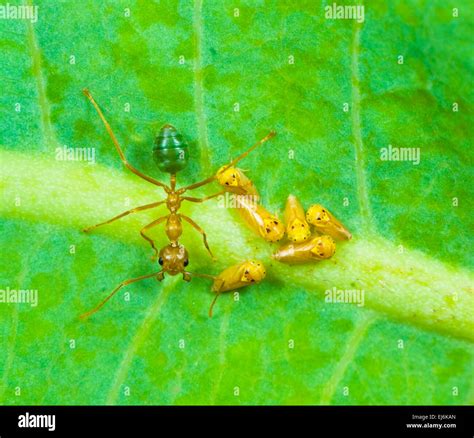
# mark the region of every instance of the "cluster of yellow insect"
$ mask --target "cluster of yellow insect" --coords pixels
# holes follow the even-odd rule
[[[158,218],[140,230],[140,234],[151,246],[154,252],[152,259],[157,259],[161,268],[158,272],[123,281],[102,301],[92,310],[82,315],[81,318],[86,318],[96,312],[122,288],[129,284],[149,278],[155,278],[162,282],[165,273],[172,275],[182,274],[183,280],[189,281],[194,277],[210,278],[213,282],[211,290],[216,294],[209,310],[210,317],[217,298],[222,293],[258,283],[266,277],[266,271],[262,262],[257,260],[245,260],[238,264],[229,267],[216,276],[188,271],[189,257],[187,249],[178,241],[182,234],[182,221],[186,222],[201,234],[207,251],[213,257],[205,231],[189,217],[178,212],[182,201],[201,203],[228,192],[235,195],[239,213],[248,226],[268,242],[278,242],[286,234],[290,243],[281,247],[272,257],[284,263],[295,263],[328,258],[334,254],[335,246],[333,239],[350,239],[351,235],[326,209],[317,205],[311,207],[305,216],[302,206],[294,196],[289,196],[285,210],[285,226],[276,216],[269,213],[260,203],[260,197],[253,183],[236,164],[256,148],[276,135],[271,132],[230,163],[221,167],[215,174],[199,182],[176,189],[176,173],[185,168],[188,161],[188,145],[174,127],[168,124],[162,127],[155,141],[153,156],[158,168],[170,175],[170,185],[165,184],[143,173],[134,167],[127,161],[116,137],[101,110],[87,89],[84,93],[96,110],[111,138],[123,164],[136,175],[154,185],[162,188],[166,194],[165,199],[128,210],[106,221],[83,230],[87,232],[137,212],[165,205],[170,213]],[[201,198],[183,196],[185,192],[201,187],[215,181],[222,187],[221,192]],[[147,234],[149,230],[164,222],[169,243],[158,251],[152,238]],[[310,223],[320,235],[311,238]]]
[[[273,254],[273,258],[284,263],[293,264],[304,263],[310,261],[317,261],[330,258],[334,255],[336,247],[334,240],[348,240],[352,238],[351,233],[325,208],[319,204],[313,205],[309,208],[305,215],[303,208],[298,200],[295,196],[291,195],[288,198],[285,209],[285,218],[287,238],[291,242],[282,246]],[[311,233],[310,224],[314,227],[315,234]]]
[[[276,216],[268,212],[260,203],[260,197],[254,185],[240,168],[228,167],[226,171],[226,177],[222,181],[218,179],[221,185],[231,185],[236,196],[236,203],[240,215],[246,224],[258,235],[267,241],[274,242],[282,240],[286,236],[288,243],[282,246],[273,254],[273,258],[284,263],[295,264],[328,259],[334,255],[336,246],[334,240],[349,240],[353,237],[340,221],[335,218],[326,208],[318,204],[311,206],[306,213],[298,199],[292,195],[288,197],[284,212],[284,223]],[[311,230],[311,224],[315,231],[314,236]]]

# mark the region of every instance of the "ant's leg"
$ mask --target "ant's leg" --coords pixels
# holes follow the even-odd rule
[[[192,202],[200,203],[204,202],[208,200],[224,194],[226,193],[226,189],[222,191],[217,193],[203,198],[187,197],[188,196],[181,197],[182,200],[186,200]]]
[[[108,296],[93,309],[90,311],[85,313],[80,316],[80,319],[84,319],[87,318],[102,308],[105,303],[109,300],[123,287],[129,284],[149,278],[155,276],[157,276],[161,271],[156,273],[145,275],[140,277],[127,280],[124,281],[117,286]]]
[[[233,166],[238,162],[244,158],[255,149],[262,144],[267,141],[274,137],[276,134],[273,130],[269,134],[257,142],[246,151],[235,159],[231,161],[231,163],[225,166],[223,170],[225,170]],[[200,187],[213,181],[217,177],[214,175],[200,182],[192,184],[188,186],[181,188],[179,191],[180,194],[183,193],[187,190],[191,190]]]
[[[153,240],[147,236],[146,237],[145,232],[163,222],[168,219],[169,215],[168,215],[158,218],[158,219],[147,225],[140,230],[140,233],[143,238],[149,242],[155,254],[152,256],[152,260],[155,260],[158,255],[158,251]]]
[[[201,181],[179,189],[178,192],[180,194],[184,193],[185,191],[194,189],[210,183],[214,181],[216,178],[216,176],[214,175]]]
[[[137,207],[130,210],[124,212],[116,216],[111,219],[101,223],[83,229],[83,232],[89,232],[94,229],[100,226],[108,224],[121,218],[130,214],[136,213],[136,212],[156,207],[162,204],[167,201],[161,201],[153,203]]]
[[[190,218],[184,215],[180,214],[179,216],[190,224],[194,228],[200,233],[201,233],[203,237],[203,241],[206,248],[213,259],[215,260],[215,259],[209,247],[207,240],[207,236],[203,229],[198,225]]]
[[[83,91],[84,95],[88,98],[96,110],[110,136],[121,159],[124,165],[132,172],[143,179],[155,185],[163,187],[166,192],[169,192],[169,187],[165,184],[155,179],[144,174],[138,170],[128,163],[122,150],[110,126],[98,105],[93,98],[89,90],[85,89]]]

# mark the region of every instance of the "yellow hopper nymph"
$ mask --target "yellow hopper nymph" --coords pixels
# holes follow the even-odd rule
[[[352,237],[351,233],[347,230],[343,224],[338,220],[325,208],[321,205],[317,204],[311,206],[306,213],[307,222],[314,226],[319,233],[329,235],[337,240],[350,240]]]
[[[306,220],[304,210],[297,198],[291,194],[287,200],[284,213],[284,221],[286,225],[286,231],[288,239],[296,243],[300,243],[308,240],[311,236],[311,232],[310,227]]]
[[[246,176],[243,170],[233,167],[223,166],[217,171],[216,176],[217,182],[222,186],[224,190],[233,193],[237,195],[248,195],[253,196],[257,199],[260,197],[254,185],[250,179]]]
[[[291,243],[284,245],[277,250],[272,256],[274,259],[287,264],[300,264],[312,261],[319,261],[330,258],[334,255],[336,246],[333,239],[330,236],[325,235],[321,236],[316,236],[307,241],[300,243]]]
[[[285,229],[284,224],[279,220],[277,216],[271,214],[261,205],[257,203],[250,197],[244,195],[242,196],[237,196],[236,201],[239,214],[245,222],[257,235],[270,242],[275,242],[280,240],[284,237]]]
[[[248,260],[232,266],[226,269],[214,278],[214,282],[211,290],[217,294],[211,304],[209,311],[209,315],[211,318],[214,305],[218,297],[221,293],[233,290],[261,282],[266,277],[266,271],[263,263],[257,260]]]

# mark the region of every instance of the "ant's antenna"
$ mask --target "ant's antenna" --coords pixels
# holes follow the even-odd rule
[[[111,293],[92,310],[81,315],[79,319],[85,319],[98,311],[123,287],[129,284],[159,275],[163,271],[159,271],[159,272],[142,276],[124,281],[117,286]]]

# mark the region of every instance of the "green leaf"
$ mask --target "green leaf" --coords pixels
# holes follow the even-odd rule
[[[469,36],[474,14],[465,7],[453,18],[454,1],[389,1],[366,4],[364,22],[325,19],[324,5],[307,1],[283,2],[137,2],[39,2],[39,22],[0,20],[2,81],[0,136],[2,243],[0,289],[38,289],[38,305],[0,303],[0,403],[12,404],[472,404],[473,331],[472,219],[469,129],[473,121],[473,92],[468,83],[474,68]],[[212,297],[208,280],[195,278],[190,284],[169,276],[161,284],[152,279],[128,286],[88,321],[82,323],[77,316],[93,307],[123,280],[157,271],[149,246],[139,235],[140,228],[166,212],[164,207],[134,215],[86,235],[80,230],[132,207],[164,198],[161,191],[132,175],[123,166],[98,116],[80,91],[87,86],[102,107],[131,163],[152,177],[169,179],[155,169],[150,153],[157,129],[166,122],[175,124],[191,143],[191,164],[177,177],[180,185],[204,179],[274,128],[279,135],[246,158],[241,164],[258,188],[266,207],[281,214],[287,195],[296,194],[305,207],[318,202],[330,209],[353,232],[354,240],[339,244],[335,258],[313,265],[288,267],[270,259],[277,246],[262,241],[242,224],[238,215],[212,201],[182,208],[205,229],[218,262],[211,262],[197,233],[186,225],[182,241],[190,253],[191,271],[213,274],[245,258],[260,258],[268,268],[265,282],[242,291],[237,302],[231,293],[219,298],[212,320],[206,316]],[[421,163],[380,160],[381,147],[420,147]],[[364,289],[364,305],[325,302],[325,290]],[[57,147],[95,148],[97,163],[57,160]],[[153,232],[159,246],[167,242],[162,228]],[[215,185],[195,192],[208,195],[219,190]]]

